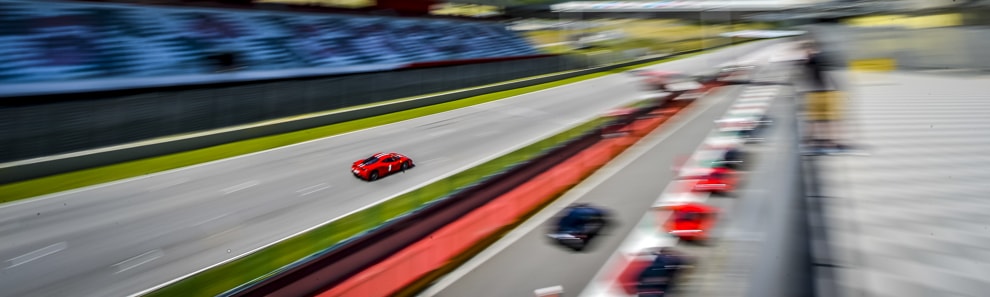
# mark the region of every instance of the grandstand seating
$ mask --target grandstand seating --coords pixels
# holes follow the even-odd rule
[[[17,0],[0,0],[0,80],[0,84],[121,77],[150,77],[210,73],[217,70],[207,57],[224,52],[236,53],[240,65],[246,70],[273,70],[419,62],[530,55],[538,54],[537,50],[523,38],[497,24],[463,21],[397,18],[195,8],[168,8],[121,4],[101,4],[59,1]]]

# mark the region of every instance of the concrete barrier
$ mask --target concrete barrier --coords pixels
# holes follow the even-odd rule
[[[648,62],[659,60],[670,56],[652,56],[628,62],[554,74],[440,94],[390,102],[366,107],[321,113],[302,117],[296,117],[203,132],[83,151],[11,162],[0,164],[0,184],[9,183],[102,166],[208,147],[243,140],[279,134],[343,122],[452,101],[479,95],[525,87]],[[693,50],[676,54],[686,54],[701,51]]]

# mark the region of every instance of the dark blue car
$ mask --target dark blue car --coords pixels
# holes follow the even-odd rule
[[[600,208],[592,206],[588,204],[575,204],[564,210],[548,235],[552,239],[558,243],[577,251],[583,250],[592,239],[599,234],[608,223],[608,215],[606,211]]]

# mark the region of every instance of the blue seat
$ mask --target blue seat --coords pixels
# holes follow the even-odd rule
[[[191,9],[49,1],[0,0],[0,40],[4,45],[0,50],[0,83],[13,83],[115,77],[140,77],[208,73],[215,69],[207,56],[224,51],[235,52],[247,70],[272,70],[317,67],[336,67],[380,63],[402,63],[535,54],[539,52],[523,38],[502,26],[447,20],[414,19],[212,9]],[[69,49],[65,57],[47,57],[36,53],[49,47],[38,40],[57,39],[61,36],[93,36],[78,44],[78,56]]]

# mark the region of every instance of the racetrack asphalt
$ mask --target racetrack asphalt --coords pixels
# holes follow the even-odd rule
[[[566,129],[645,95],[637,86],[635,78],[625,74],[617,74],[488,103],[258,153],[152,175],[0,205],[0,271],[0,296],[127,296],[231,258],[500,155]],[[357,180],[349,172],[350,163],[379,151],[394,151],[410,155],[417,163],[417,168],[370,183]],[[761,48],[776,41],[759,41],[651,67],[660,69],[696,72]],[[690,129],[677,138],[703,137],[704,133]]]
[[[622,155],[554,203],[463,266],[439,280],[418,296],[469,296],[534,296],[537,289],[561,286],[565,296],[577,296],[586,290],[598,272],[609,267],[603,267],[637,225],[676,174],[671,169],[676,159],[692,154],[714,126],[713,122],[723,115],[742,90],[742,86],[731,86],[717,91],[702,99],[684,115],[686,122],[663,127]],[[573,202],[582,202],[601,206],[611,211],[617,222],[606,235],[597,238],[586,252],[572,252],[552,243],[545,236],[553,222],[548,219],[560,209]],[[735,210],[740,193],[729,197],[714,196],[708,203],[740,217],[736,220],[748,221],[759,220],[760,212],[749,209]],[[692,279],[687,291],[677,296],[693,296],[712,281],[704,279]],[[685,251],[705,257],[711,254],[711,247],[687,247]],[[769,147],[762,147],[752,151],[766,158],[766,153],[776,153],[776,149],[768,150],[779,143],[771,143]],[[749,185],[743,192],[753,190]]]
[[[643,215],[674,175],[671,169],[677,157],[690,154],[713,126],[713,122],[729,107],[730,100],[739,90],[738,85],[721,89],[705,98],[707,105],[695,105],[689,112],[701,112],[691,122],[670,134],[644,154],[602,181],[580,197],[578,201],[600,206],[609,210],[615,221],[604,234],[594,240],[585,252],[572,252],[550,242],[545,234],[552,222],[547,222],[525,234],[514,243],[454,283],[437,293],[427,292],[425,296],[533,296],[536,289],[561,285],[568,297],[584,288],[621,242],[622,238],[629,232]],[[620,158],[631,155],[625,152]],[[610,172],[603,168],[602,172]]]

